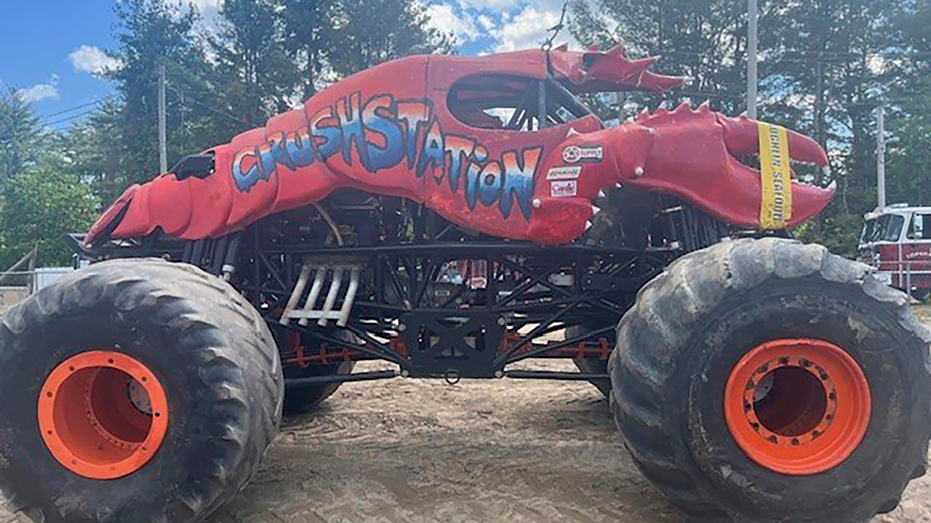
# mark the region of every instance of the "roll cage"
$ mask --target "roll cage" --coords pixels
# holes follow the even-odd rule
[[[446,103],[452,115],[467,125],[487,129],[534,131],[552,126],[559,125],[590,115],[595,114],[560,82],[551,76],[541,80],[509,74],[487,73],[464,78],[451,87]],[[599,123],[604,126],[599,118]]]

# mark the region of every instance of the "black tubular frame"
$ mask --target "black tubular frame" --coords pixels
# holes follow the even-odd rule
[[[607,378],[599,374],[508,369],[509,365],[531,358],[608,358],[618,320],[633,305],[638,291],[678,256],[712,244],[729,234],[728,227],[678,201],[662,198],[656,205],[648,240],[635,248],[599,244],[588,236],[568,245],[542,246],[528,242],[502,240],[465,231],[414,202],[350,193],[351,198],[331,198],[325,203],[338,222],[356,224],[359,229],[374,222],[377,233],[344,242],[325,210],[302,209],[297,215],[272,216],[227,237],[183,242],[157,233],[141,239],[111,241],[94,247],[86,247],[80,234],[66,238],[80,257],[93,261],[131,257],[159,257],[195,265],[232,283],[263,316],[277,338],[285,370],[374,358],[398,365],[397,371],[295,378],[288,383],[293,386],[315,386],[326,383],[390,378],[396,376],[463,378],[509,377],[530,379],[595,380]],[[285,327],[279,322],[303,267],[356,267],[362,277],[346,326],[302,326],[294,319]],[[484,285],[473,284],[461,272],[450,280],[450,267],[473,267],[486,266]]]
[[[314,324],[304,328],[293,322],[289,327],[331,350],[345,349],[397,364],[405,375],[439,377],[455,374],[460,377],[499,377],[507,365],[529,358],[547,356],[564,348],[600,338],[612,338],[616,322],[632,304],[637,290],[662,270],[676,253],[666,250],[653,252],[574,245],[547,247],[519,242],[434,243],[361,247],[318,248],[265,242],[255,233],[241,255],[253,261],[251,277],[241,279],[237,285],[273,326],[278,324],[280,310],[292,292],[300,261],[311,260],[324,266],[330,260],[351,260],[364,268],[367,292],[359,291],[349,323],[345,327],[355,338],[337,337],[332,328],[321,329]],[[487,286],[467,306],[450,306],[456,295],[437,305],[428,298],[428,292],[447,262],[469,260],[472,264],[482,260],[488,269]],[[579,334],[541,346],[532,345],[534,340],[552,332],[583,324],[596,326]],[[477,330],[485,344],[482,348],[468,346],[463,340]],[[441,355],[452,346],[458,346],[460,354],[449,359]],[[408,350],[400,351],[397,345],[382,340],[401,339]],[[438,343],[424,342],[426,328]],[[570,284],[554,284],[553,276],[565,278]],[[465,283],[459,285],[460,292],[474,294]]]

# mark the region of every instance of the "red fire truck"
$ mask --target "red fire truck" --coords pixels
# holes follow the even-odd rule
[[[865,224],[859,243],[858,260],[876,268],[878,278],[885,283],[908,292],[917,299],[921,299],[931,294],[931,207],[913,207],[906,204],[896,204],[865,214]]]

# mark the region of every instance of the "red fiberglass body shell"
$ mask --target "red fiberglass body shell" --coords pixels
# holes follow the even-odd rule
[[[603,129],[597,117],[589,116],[532,131],[473,127],[454,116],[448,106],[449,90],[461,80],[491,73],[535,80],[555,79],[573,91],[665,90],[680,85],[680,79],[653,74],[648,69],[655,59],[630,61],[619,47],[606,52],[526,51],[479,57],[415,56],[386,63],[346,78],[308,100],[303,107],[271,118],[265,127],[254,129],[210,150],[215,156],[214,171],[206,176],[181,179],[169,172],[146,184],[129,188],[92,228],[86,242],[145,236],[161,228],[167,235],[185,239],[217,238],[244,228],[267,216],[322,200],[334,190],[345,187],[417,200],[458,225],[495,236],[553,244],[568,242],[582,234],[595,211],[591,203],[602,188],[623,184],[677,195],[727,222],[746,227],[758,227],[761,191],[759,174],[741,165],[733,156],[756,153],[756,123],[745,119],[729,119],[704,107],[696,110],[684,106],[672,113],[662,110],[612,129]],[[810,217],[826,205],[834,192],[794,183],[792,225]],[[792,133],[789,144],[792,157],[827,166],[827,157],[814,142]]]

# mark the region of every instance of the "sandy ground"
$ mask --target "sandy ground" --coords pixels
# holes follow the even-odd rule
[[[556,383],[516,380],[464,381],[454,387],[438,381],[400,380],[344,386],[318,413],[290,421],[254,483],[210,523],[502,522],[560,522],[681,523],[685,522],[637,471],[623,448],[605,400],[597,390],[585,383]],[[901,506],[891,514],[875,518],[874,523],[931,522],[931,477],[912,483]],[[539,362],[535,367],[562,368],[562,362]]]
[[[209,523],[514,522],[558,522],[685,523],[635,469],[609,416],[606,400],[589,384],[510,380],[464,381],[452,387],[439,380],[400,379],[344,385],[317,413],[289,420],[255,480],[234,502],[210,519]],[[931,522],[931,477],[912,483],[901,505],[894,513],[876,518],[874,522]],[[561,368],[565,363],[543,362],[536,367]],[[16,521],[0,508],[0,523]],[[931,310],[921,310],[928,318]]]

